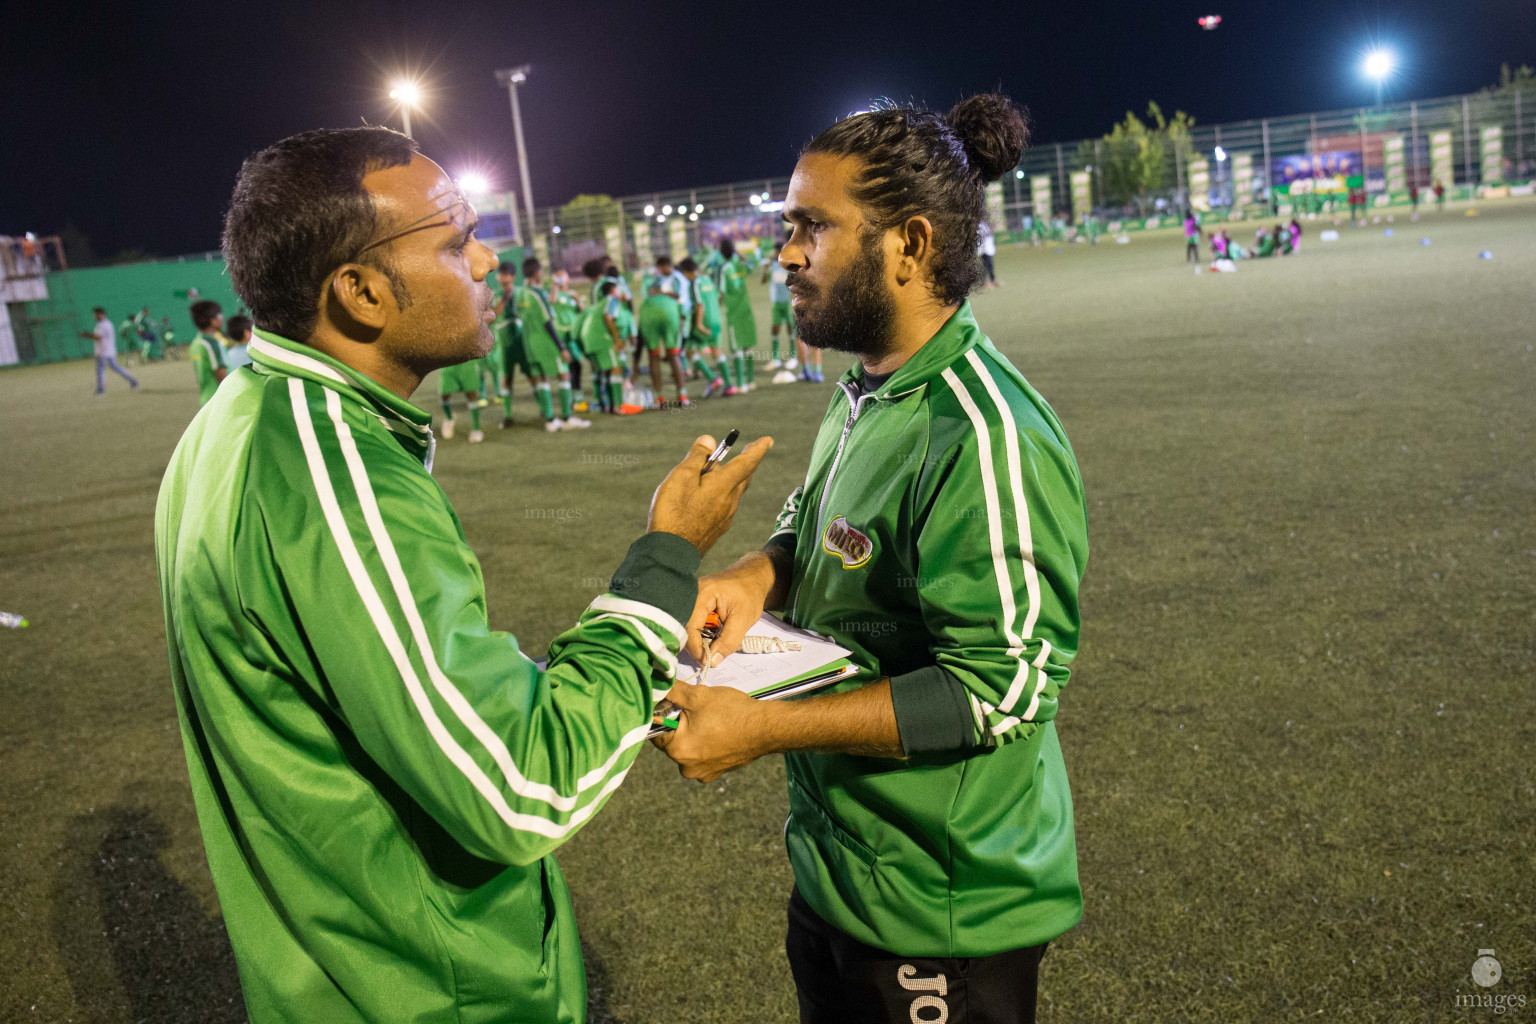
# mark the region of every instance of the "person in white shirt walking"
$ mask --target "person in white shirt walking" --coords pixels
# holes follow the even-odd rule
[[[95,307],[93,311],[97,323],[92,331],[80,332],[80,336],[94,341],[96,380],[96,395],[105,394],[105,371],[108,367],[129,382],[131,390],[138,388],[138,381],[118,364],[116,352],[116,331],[103,308]]]
[[[983,217],[978,226],[978,253],[985,268],[987,280],[984,286],[989,288],[999,286],[994,267],[996,250],[995,236],[989,223]]]

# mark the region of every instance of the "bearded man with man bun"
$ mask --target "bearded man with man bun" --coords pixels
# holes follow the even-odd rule
[[[722,622],[712,655],[729,655],[766,607],[851,649],[862,674],[834,692],[793,701],[758,703],[729,688],[677,684],[668,697],[684,709],[677,731],[658,742],[689,777],[705,781],[769,753],[785,753],[791,813],[784,834],[797,884],[789,905],[787,949],[803,1022],[1034,1021],[1039,963],[1048,943],[1078,923],[1082,909],[1068,780],[1053,721],[1079,638],[1078,590],[1088,553],[1082,480],[1064,429],[1051,408],[983,332],[966,299],[983,277],[976,253],[986,185],[1014,169],[1028,140],[1023,113],[1005,96],[989,93],[964,100],[947,114],[902,106],[857,114],[827,128],[804,148],[791,181],[783,215],[792,232],[781,253],[796,322],[807,345],[850,352],[858,358],[839,383],[814,445],[805,484],[791,494],[766,545],[702,581],[687,633],[690,652],[702,655],[700,628],[712,613]]]

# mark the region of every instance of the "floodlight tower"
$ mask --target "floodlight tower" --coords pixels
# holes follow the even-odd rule
[[[526,81],[531,69],[531,65],[525,64],[513,68],[497,70],[495,76],[497,82],[508,89],[514,128],[525,206],[532,222],[534,209],[531,192],[531,186],[518,98],[518,85]]]
[[[394,83],[389,93],[389,97],[399,103],[402,115],[404,132],[408,137],[412,137],[410,114],[412,108],[418,106],[421,100],[421,90],[419,84],[413,80],[403,79]]]
[[[1383,102],[1383,82],[1391,74],[1395,67],[1395,58],[1391,51],[1383,48],[1378,48],[1368,53],[1365,57],[1363,67],[1366,76],[1374,80],[1376,89],[1376,106],[1380,107]]]

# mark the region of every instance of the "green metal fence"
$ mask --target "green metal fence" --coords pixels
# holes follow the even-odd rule
[[[1217,218],[1245,212],[1250,216],[1309,202],[1291,194],[1298,179],[1284,180],[1306,158],[1328,159],[1331,153],[1348,164],[1346,178],[1358,177],[1372,204],[1406,203],[1412,186],[1428,196],[1436,180],[1445,186],[1449,199],[1500,195],[1507,186],[1523,193],[1536,174],[1536,95],[1511,90],[1193,127],[1185,139],[1163,138],[1161,167],[1137,194],[1129,194],[1107,174],[1105,138],[1038,144],[1026,152],[1017,169],[1000,183],[1001,230],[1019,233],[1035,219],[1065,218],[1069,223],[1091,210],[1099,221],[1142,226],[1147,217],[1175,216],[1187,206],[1210,209]],[[708,236],[711,224],[732,221],[766,235],[778,231],[778,203],[783,201],[789,180],[781,177],[618,198],[625,261],[633,268],[644,252],[671,252],[674,233],[680,230],[688,248],[697,248]],[[526,236],[563,266],[574,267],[585,257],[607,250],[610,240],[595,213],[541,208],[519,225]],[[497,196],[498,208],[508,208],[510,196]]]
[[[1163,138],[1162,162],[1133,195],[1118,182],[1105,138],[1039,144],[1027,151],[1016,170],[993,189],[991,209],[1003,241],[1043,220],[1082,221],[1090,211],[1098,223],[1116,231],[1164,225],[1188,206],[1207,209],[1215,220],[1289,211],[1322,201],[1312,184],[1327,177],[1359,182],[1373,206],[1404,203],[1415,185],[1426,198],[1438,180],[1452,199],[1529,193],[1536,174],[1536,98],[1513,88],[1431,100],[1210,125],[1196,125],[1184,139]],[[533,251],[570,270],[597,254],[622,252],[630,270],[650,262],[652,255],[697,249],[719,234],[776,235],[789,179],[782,177],[622,197],[609,205],[542,207],[517,225]],[[89,326],[91,307],[102,305],[115,321],[147,304],[156,317],[168,313],[180,339],[193,333],[183,292],[192,287],[232,311],[238,307],[217,251],[168,260],[50,274],[50,302],[27,304],[35,351],[28,363],[89,356],[92,343],[75,335]],[[479,198],[482,212],[500,213],[510,225],[517,199],[509,192]],[[1308,161],[1339,161],[1306,174],[1298,170]]]

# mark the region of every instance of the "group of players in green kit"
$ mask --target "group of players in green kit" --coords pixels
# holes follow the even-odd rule
[[[690,405],[689,380],[704,381],[703,398],[741,394],[756,389],[757,328],[748,292],[749,275],[760,265],[772,301],[771,358],[766,367],[776,383],[822,381],[820,351],[799,344],[783,269],[777,263],[783,243],[775,243],[771,256],[759,263],[755,251],[741,252],[726,238],[699,261],[689,256],[676,264],[664,254],[641,279],[638,300],[621,270],[606,255],[587,261],[581,269],[590,286],[584,299],[564,269],[547,276],[540,260],[530,256],[517,268],[505,261],[498,266],[494,329],[496,342],[488,356],[441,370],[442,438],[455,436],[454,396],[460,396],[470,418],[469,442],[484,441],[480,412],[496,395],[503,406],[502,429],[512,426],[513,383],[519,370],[530,384],[547,432],[588,428],[592,423],[580,413],[623,415]],[[592,403],[583,394],[583,361],[591,368]],[[664,375],[670,377],[675,396],[670,403],[660,394]],[[642,374],[649,375],[650,388],[642,392],[636,383]],[[780,328],[784,332],[785,358],[780,358]]]

